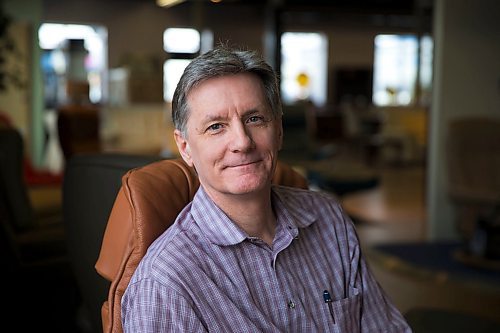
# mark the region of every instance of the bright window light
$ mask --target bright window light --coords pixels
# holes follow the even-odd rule
[[[281,76],[281,90],[283,102],[290,105],[303,100],[309,100],[318,106],[322,106],[326,103],[327,95],[327,73],[328,41],[326,36],[321,33],[306,33],[284,32],[281,38],[282,51]]]
[[[190,62],[190,59],[168,59],[164,64],[164,100],[167,102],[171,102],[173,97],[174,92],[179,80],[182,75],[185,68]]]
[[[416,35],[378,35],[375,39],[374,68],[373,99],[374,104],[379,106],[396,105],[408,105],[416,102],[415,89],[417,82],[417,71],[420,70],[420,86],[422,95],[429,94],[432,78],[432,39],[429,37],[422,37],[420,47],[420,57],[418,56],[418,41]],[[417,64],[420,58],[420,68]]]
[[[63,41],[67,39],[84,39],[87,43],[91,41],[89,40],[95,39],[99,40],[98,36],[96,32],[91,26],[74,24],[65,24],[45,23],[40,26],[38,34],[39,34],[40,47],[43,49],[54,49],[60,46]],[[92,41],[92,43],[96,44],[96,41]]]
[[[62,47],[67,40],[84,40],[84,48],[88,51],[88,55],[85,59],[84,65],[89,85],[89,99],[95,103],[102,101],[106,92],[106,84],[103,78],[107,69],[107,56],[106,52],[107,42],[107,31],[105,27],[85,25],[72,24],[42,23],[38,31],[39,41],[40,48],[50,52],[47,56],[48,62],[44,68],[46,72],[53,71],[59,75],[63,76],[67,74],[68,66],[64,48]]]
[[[186,28],[169,28],[164,31],[163,39],[164,51],[172,53],[195,53],[199,51],[200,47],[200,33],[196,29]]]
[[[425,36],[421,38],[420,59],[420,71],[421,99],[422,103],[426,104],[430,103],[432,86],[433,68],[433,39],[429,36]]]

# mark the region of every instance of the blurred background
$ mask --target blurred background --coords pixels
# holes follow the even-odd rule
[[[75,258],[62,256],[55,266],[52,259],[33,264],[41,255],[59,253],[76,244],[55,226],[73,223],[64,217],[64,178],[68,162],[77,155],[93,153],[137,155],[161,159],[178,157],[173,139],[169,105],[178,79],[189,60],[221,43],[260,52],[279,74],[284,110],[285,141],[280,157],[306,176],[313,189],[334,193],[355,223],[370,265],[390,297],[411,322],[415,331],[429,332],[498,331],[500,323],[500,39],[500,2],[493,0],[258,0],[250,1],[238,0],[2,0],[0,4],[0,86],[1,174],[2,259],[7,267],[1,278],[11,306],[5,317],[20,325],[19,331],[45,327],[51,331],[72,332],[99,331],[97,310],[85,303]],[[102,235],[79,243],[91,251],[88,270],[101,280],[93,270]],[[50,225],[54,230],[35,236],[31,234],[34,225]],[[56,234],[64,241],[53,248],[43,245]],[[41,248],[30,247],[36,236]]]

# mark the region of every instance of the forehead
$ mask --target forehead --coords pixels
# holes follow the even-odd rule
[[[191,111],[201,111],[200,109],[208,108],[213,109],[229,107],[244,107],[245,104],[256,104],[248,106],[254,107],[258,104],[263,105],[267,104],[265,96],[263,84],[257,75],[250,73],[242,73],[238,74],[219,76],[207,79],[197,85],[187,94],[187,102]]]

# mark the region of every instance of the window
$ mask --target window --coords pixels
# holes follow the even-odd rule
[[[205,52],[213,47],[213,36],[211,31],[205,30],[200,34],[197,30],[190,28],[169,28],[164,31],[163,40],[163,45],[164,49],[168,54],[169,59],[166,60],[163,67],[164,78],[163,79],[163,94],[165,102],[171,102],[177,84],[185,68],[190,62],[194,58],[201,52]]]
[[[66,96],[63,88],[68,80],[88,82],[89,88],[89,100],[94,103],[102,102],[107,96],[107,85],[104,81],[106,77],[107,63],[107,31],[104,27],[87,25],[44,23],[40,27],[38,32],[40,48],[44,50],[41,64],[45,82],[45,100],[47,105],[51,106],[65,102]]]
[[[379,106],[396,105],[409,105],[416,102],[420,102],[424,103],[428,100],[431,88],[432,80],[432,52],[433,45],[431,37],[427,36],[421,38],[420,43],[415,35],[378,35],[375,39],[374,68],[373,97],[374,104]],[[417,84],[417,73],[420,81]],[[420,91],[420,95],[418,97],[416,91]]]
[[[190,63],[191,59],[168,59],[164,64],[163,73],[164,71],[164,97],[165,101],[171,102],[172,100],[175,89],[186,66]]]
[[[326,103],[327,95],[327,67],[328,45],[327,37],[321,33],[287,32],[282,34],[281,41],[282,49],[281,80],[281,90],[283,103],[290,105],[303,100],[309,100],[318,106],[322,106]]]
[[[164,31],[163,40],[163,44],[165,52],[174,53],[187,53],[191,54],[196,53],[200,50],[200,35],[198,31],[194,29],[188,28],[169,28]]]

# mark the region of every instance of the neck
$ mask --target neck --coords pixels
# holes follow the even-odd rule
[[[261,239],[271,246],[275,236],[276,220],[272,207],[270,190],[264,195],[261,194],[249,196],[247,195],[232,195],[221,197],[211,198],[226,214],[230,219],[246,232],[249,236]]]

